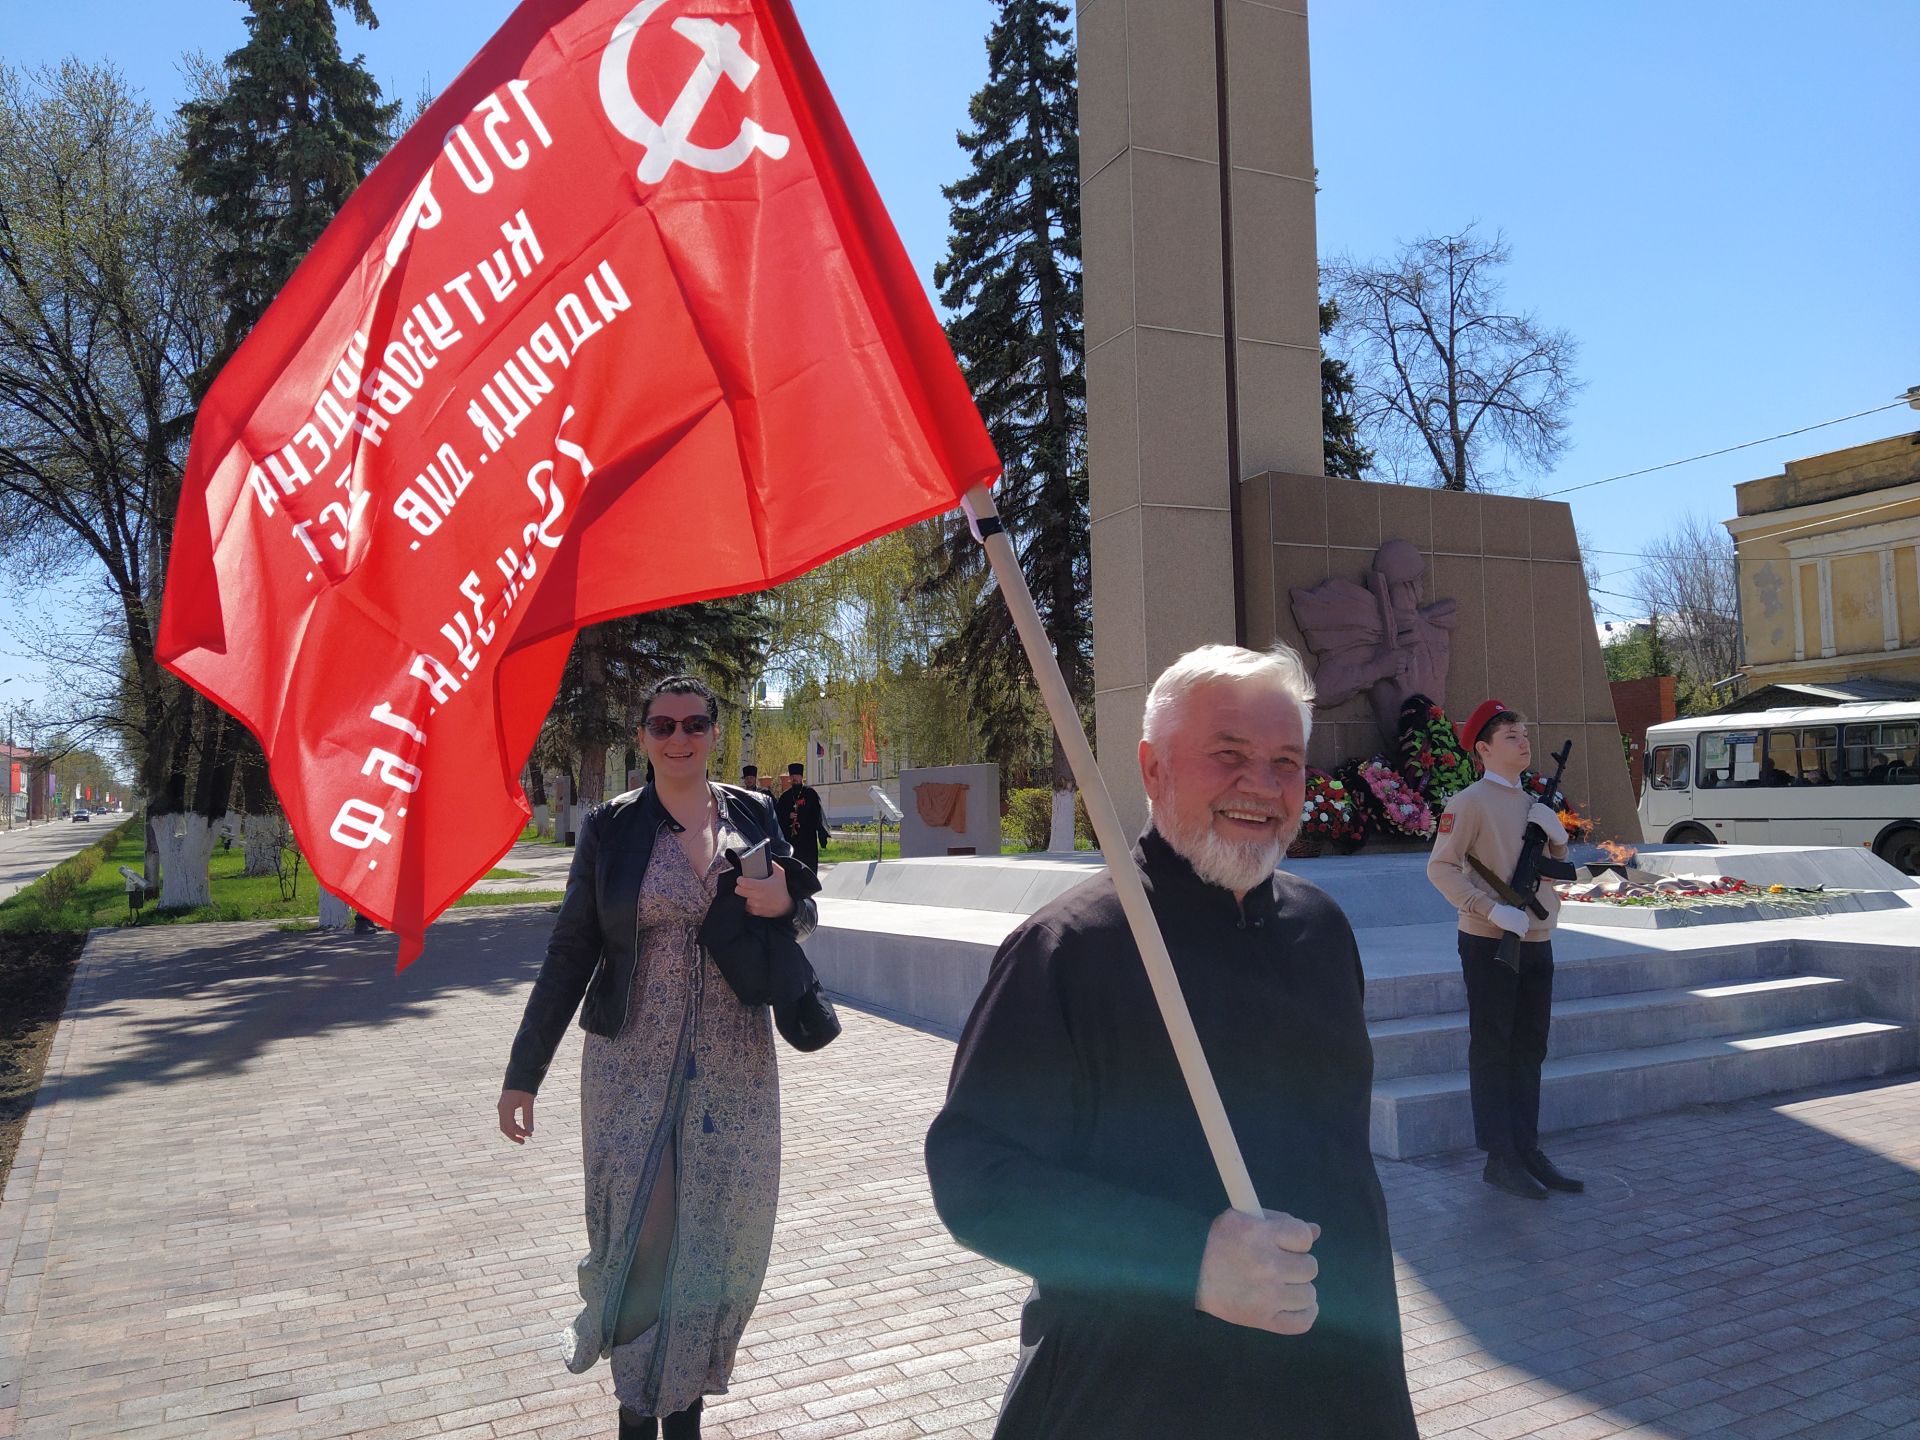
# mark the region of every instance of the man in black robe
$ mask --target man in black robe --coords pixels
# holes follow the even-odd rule
[[[817,871],[819,863],[819,847],[830,843],[831,835],[824,818],[824,809],[818,792],[804,782],[804,764],[795,762],[788,765],[782,793],[775,800],[776,815],[782,830],[797,857],[811,869]]]
[[[1414,1440],[1385,1205],[1368,1144],[1372,1057],[1362,1009],[1362,970],[1351,929],[1336,905],[1313,885],[1275,870],[1302,812],[1312,684],[1296,654],[1211,645],[1183,656],[1157,681],[1147,700],[1140,757],[1152,818],[1134,853],[1229,1117],[1265,1212],[1256,1218],[1231,1211],[1110,879],[1093,879],[1035,912],[1002,946],[960,1042],[946,1104],[927,1136],[927,1165],[939,1214],[961,1244],[1035,1278],[1021,1325],[1022,1352],[995,1434],[998,1440],[1206,1436],[1250,1440]]]

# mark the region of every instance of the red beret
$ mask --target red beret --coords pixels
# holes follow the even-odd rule
[[[1488,724],[1495,716],[1508,710],[1504,702],[1497,699],[1489,699],[1482,702],[1471,714],[1458,732],[1462,747],[1471,756],[1474,752],[1473,747]]]

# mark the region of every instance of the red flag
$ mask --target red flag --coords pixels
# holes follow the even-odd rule
[[[862,718],[863,734],[863,742],[862,761],[867,764],[878,764],[879,758],[873,720],[871,712],[863,712]]]
[[[507,850],[529,814],[517,784],[578,627],[601,618],[777,584],[875,536],[945,510],[1000,468],[950,350],[784,0],[528,0],[354,194],[209,393],[195,432],[174,540],[158,652],[164,662],[254,730],[317,881],[401,936],[402,965],[418,954],[423,927]]]

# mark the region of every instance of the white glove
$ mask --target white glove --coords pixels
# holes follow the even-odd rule
[[[1529,822],[1539,827],[1551,843],[1558,844],[1567,844],[1568,833],[1563,823],[1555,812],[1542,802],[1535,801],[1531,806],[1528,815]]]
[[[1509,933],[1523,938],[1531,924],[1531,918],[1527,912],[1520,908],[1503,904],[1494,904],[1488,917],[1493,923]]]

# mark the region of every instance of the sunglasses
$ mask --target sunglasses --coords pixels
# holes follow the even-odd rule
[[[643,721],[642,727],[649,736],[661,740],[670,739],[677,727],[689,737],[698,737],[709,733],[713,727],[713,720],[703,713],[679,719],[665,716],[652,716]]]

